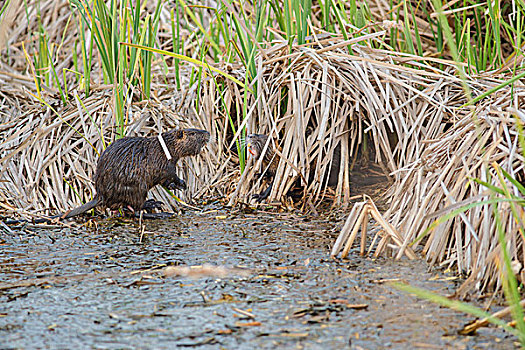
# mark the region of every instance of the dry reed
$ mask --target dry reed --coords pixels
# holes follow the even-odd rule
[[[525,123],[523,111],[524,88],[521,82],[502,90],[473,107],[462,107],[466,102],[461,83],[454,73],[455,65],[450,61],[370,48],[370,43],[384,38],[388,31],[386,27],[363,37],[344,40],[342,36],[311,36],[308,44],[291,46],[284,40],[262,43],[256,61],[256,75],[251,87],[258,95],[251,94],[229,80],[206,72],[201,84],[189,84],[190,68],[182,72],[183,91],[175,91],[174,72],[165,73],[160,64],[154,66],[152,97],[148,102],[130,97],[125,106],[127,134],[149,136],[173,127],[196,127],[209,130],[214,141],[201,156],[185,160],[180,168],[189,188],[181,198],[226,197],[230,205],[249,201],[251,195],[260,191],[262,186],[255,174],[261,171],[261,164],[248,159],[248,172],[240,173],[237,154],[230,150],[245,126],[248,133],[267,133],[279,148],[275,184],[268,201],[282,200],[297,181],[302,184],[306,209],[324,200],[329,169],[338,169],[334,205],[348,206],[350,198],[350,164],[365,141],[362,135],[367,134],[375,152],[375,160],[392,176],[393,184],[389,192],[390,205],[384,216],[401,236],[398,258],[406,253],[410,243],[435,220],[427,215],[470,198],[480,200],[488,196],[484,188],[470,179],[476,177],[496,184],[493,163],[515,176],[523,176],[523,161],[518,142],[515,115]],[[116,136],[112,87],[102,84],[100,62],[93,59],[93,93],[86,98],[73,75],[66,77],[71,97],[66,105],[61,101],[56,90],[48,87],[43,90],[45,105],[36,99],[35,84],[21,43],[33,40],[30,30],[37,27],[36,19],[20,8],[1,25],[10,28],[6,45],[9,49],[8,56],[0,62],[0,209],[8,215],[46,214],[69,208],[91,199],[94,194],[91,179],[98,155]],[[463,289],[497,287],[499,283],[497,239],[491,204],[473,208],[439,226],[413,248],[420,246],[430,262],[455,266],[458,272],[471,274]],[[51,41],[61,44],[59,67],[72,67],[72,49],[78,29],[64,30],[71,15],[67,2],[40,1],[40,10]],[[509,253],[517,264],[525,265],[525,250],[516,223],[507,211],[501,215],[507,232]],[[476,96],[508,77],[472,76],[466,81]],[[244,82],[246,73],[243,66],[220,62],[215,65]],[[150,194],[175,209],[176,201],[158,187]],[[382,2],[375,2],[372,11],[376,17],[388,10]],[[169,12],[161,13],[161,27],[166,31]],[[195,45],[190,34],[185,45],[189,53]],[[35,3],[29,3],[28,13],[35,14]],[[242,108],[245,98],[248,108],[243,120]],[[237,132],[232,131],[229,118],[234,121]],[[354,54],[348,55],[349,44]],[[168,41],[160,40],[161,48]],[[421,34],[428,39],[428,31]]]

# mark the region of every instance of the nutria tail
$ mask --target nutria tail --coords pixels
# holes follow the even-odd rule
[[[69,211],[64,212],[64,213],[52,216],[48,218],[42,218],[34,220],[34,223],[48,223],[57,218],[60,220],[68,219],[81,214],[96,207],[100,202],[97,196],[92,200],[82,205]]]
[[[99,198],[96,196],[93,200],[69,211],[54,217],[60,217],[60,219],[67,219],[81,214],[96,207],[100,202]]]
[[[61,220],[70,218],[81,214],[89,210],[94,208],[99,205],[100,201],[97,196],[94,199],[87,203],[64,213],[56,215],[49,217],[36,219],[31,222],[36,223],[34,224],[51,223],[55,219],[59,219]],[[4,223],[10,225],[23,223],[31,221],[24,219],[15,219],[13,220],[9,219],[4,221]]]

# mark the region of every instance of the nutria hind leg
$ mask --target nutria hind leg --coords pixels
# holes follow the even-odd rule
[[[259,194],[255,194],[251,196],[253,197],[251,198],[256,199],[256,201],[260,203],[264,200],[270,195],[273,185],[273,180],[268,187],[264,191]]]

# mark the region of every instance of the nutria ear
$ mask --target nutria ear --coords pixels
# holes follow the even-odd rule
[[[182,130],[176,130],[175,137],[178,139],[182,139],[184,136],[184,131]]]

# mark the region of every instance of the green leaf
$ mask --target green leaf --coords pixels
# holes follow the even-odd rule
[[[200,61],[190,57],[183,55],[163,50],[135,44],[122,42],[120,44],[139,49],[153,52],[161,54],[180,59],[187,62],[191,63],[201,68],[205,68],[215,72],[234,82],[240,86],[244,88],[253,93],[252,90],[243,83],[234,77],[227,73],[221,70],[211,66],[204,61]]]

